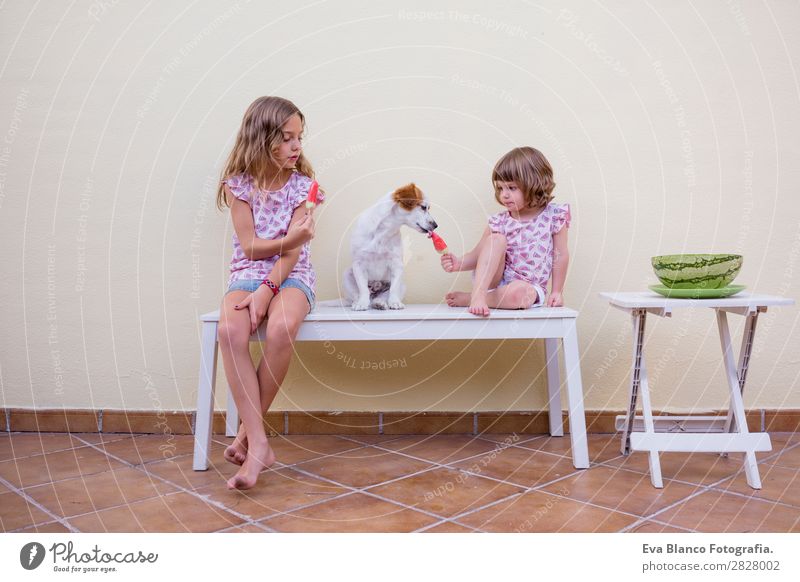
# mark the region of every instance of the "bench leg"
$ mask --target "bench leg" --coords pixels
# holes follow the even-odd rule
[[[545,344],[548,387],[549,413],[549,431],[551,436],[563,437],[563,428],[559,363],[558,338],[545,338]]]
[[[207,470],[211,440],[217,355],[217,322],[204,322],[202,327],[201,356],[195,426],[195,439],[193,465],[195,471]]]
[[[576,321],[572,319],[565,323],[565,332],[563,340],[564,356],[567,380],[569,426],[574,467],[579,469],[588,468],[589,464],[585,416],[583,402],[583,395],[579,352],[576,327]]]

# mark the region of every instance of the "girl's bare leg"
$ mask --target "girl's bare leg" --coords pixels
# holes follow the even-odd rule
[[[512,283],[502,286],[491,291],[486,294],[486,302],[489,308],[512,309],[524,309],[529,307],[537,301],[538,292],[533,286],[523,281],[513,281]],[[448,304],[452,306],[465,307],[471,304],[471,296],[469,293],[461,292],[448,293]],[[544,301],[544,298],[539,298],[538,301]]]
[[[233,307],[249,294],[243,291],[235,291],[225,295],[223,302],[218,333],[220,350],[222,354],[226,377],[248,439],[248,445],[252,453],[248,454],[238,474],[227,482],[229,488],[248,488],[254,485],[259,471],[271,465],[274,461],[274,454],[269,447],[262,420],[260,391],[256,371],[249,354],[249,341],[250,333],[249,314],[246,310],[236,311]]]
[[[489,315],[489,306],[487,302],[488,289],[497,286],[502,278],[505,265],[505,256],[507,245],[506,237],[497,233],[493,233],[480,243],[473,287],[469,302],[469,310],[472,314],[485,317]],[[463,302],[464,294],[457,292],[447,294],[446,298],[448,305],[456,306]]]
[[[281,291],[268,307],[266,338],[257,372],[262,410],[262,418],[271,405],[287,373],[293,351],[293,344],[298,330],[309,310],[309,305],[304,293],[298,289],[288,288]],[[240,423],[238,435],[229,450],[235,447],[235,459],[233,453],[231,461],[242,465],[248,452],[248,441],[245,425]]]
[[[245,324],[249,318],[246,311],[240,312],[231,308],[249,295],[247,291],[234,291],[225,295],[221,308],[221,314],[218,337],[220,350],[222,354],[226,377],[233,393],[233,384],[243,384],[245,377],[249,377],[249,369],[253,367],[249,354],[249,324],[245,330]],[[224,458],[230,462],[241,465],[245,459],[246,449],[243,449],[240,437],[237,437],[232,445],[227,448],[224,453]],[[248,365],[240,359],[241,345],[241,335],[248,334],[246,347],[247,351]],[[244,434],[244,427],[240,424],[240,436]]]

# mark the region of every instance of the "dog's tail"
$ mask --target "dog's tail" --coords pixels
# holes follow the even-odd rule
[[[344,298],[339,298],[339,299],[320,301],[316,303],[318,306],[325,307],[348,307],[353,303],[349,300]]]

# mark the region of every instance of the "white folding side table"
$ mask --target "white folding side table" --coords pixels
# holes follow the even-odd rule
[[[633,341],[633,356],[627,415],[618,418],[618,429],[622,430],[621,453],[626,456],[635,450],[648,452],[651,481],[655,488],[663,488],[658,452],[745,452],[744,466],[748,485],[755,489],[762,488],[754,452],[772,450],[768,433],[749,433],[742,398],[751,354],[758,315],[766,311],[769,306],[793,305],[795,300],[776,296],[742,293],[732,297],[719,299],[676,299],[663,297],[653,292],[604,292],[599,294],[613,306],[629,313],[632,319]],[[675,308],[704,307],[715,309],[730,397],[730,403],[727,417],[653,417],[644,355],[645,321],[647,313],[669,318]],[[734,364],[734,357],[727,317],[728,312],[746,317],[738,363]],[[658,432],[656,423],[666,418],[673,427],[676,421],[683,423],[688,427],[693,423],[704,423],[703,432]],[[642,395],[642,417],[635,416],[639,391]],[[633,431],[635,423],[643,431]]]

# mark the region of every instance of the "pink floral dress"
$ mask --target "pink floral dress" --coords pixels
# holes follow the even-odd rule
[[[506,211],[491,216],[488,222],[490,230],[494,233],[503,234],[507,240],[507,248],[505,258],[505,266],[501,285],[517,280],[525,281],[545,291],[551,275],[553,262],[553,235],[559,232],[565,225],[569,227],[571,218],[569,204],[556,204],[551,202],[533,219],[520,221],[514,218]]]
[[[296,208],[305,203],[312,179],[295,172],[281,189],[276,191],[267,191],[256,188],[253,178],[246,174],[231,176],[222,182],[227,184],[234,196],[248,203],[252,210],[256,237],[273,240],[286,236],[292,216]],[[235,281],[246,279],[255,279],[262,280],[268,276],[278,259],[278,255],[258,260],[251,260],[246,257],[235,231],[232,238],[233,244],[233,253],[230,265],[229,285]],[[316,276],[311,264],[309,243],[302,245],[299,260],[288,277],[300,280],[314,291]],[[317,200],[319,204],[324,202],[324,194],[320,189]]]

